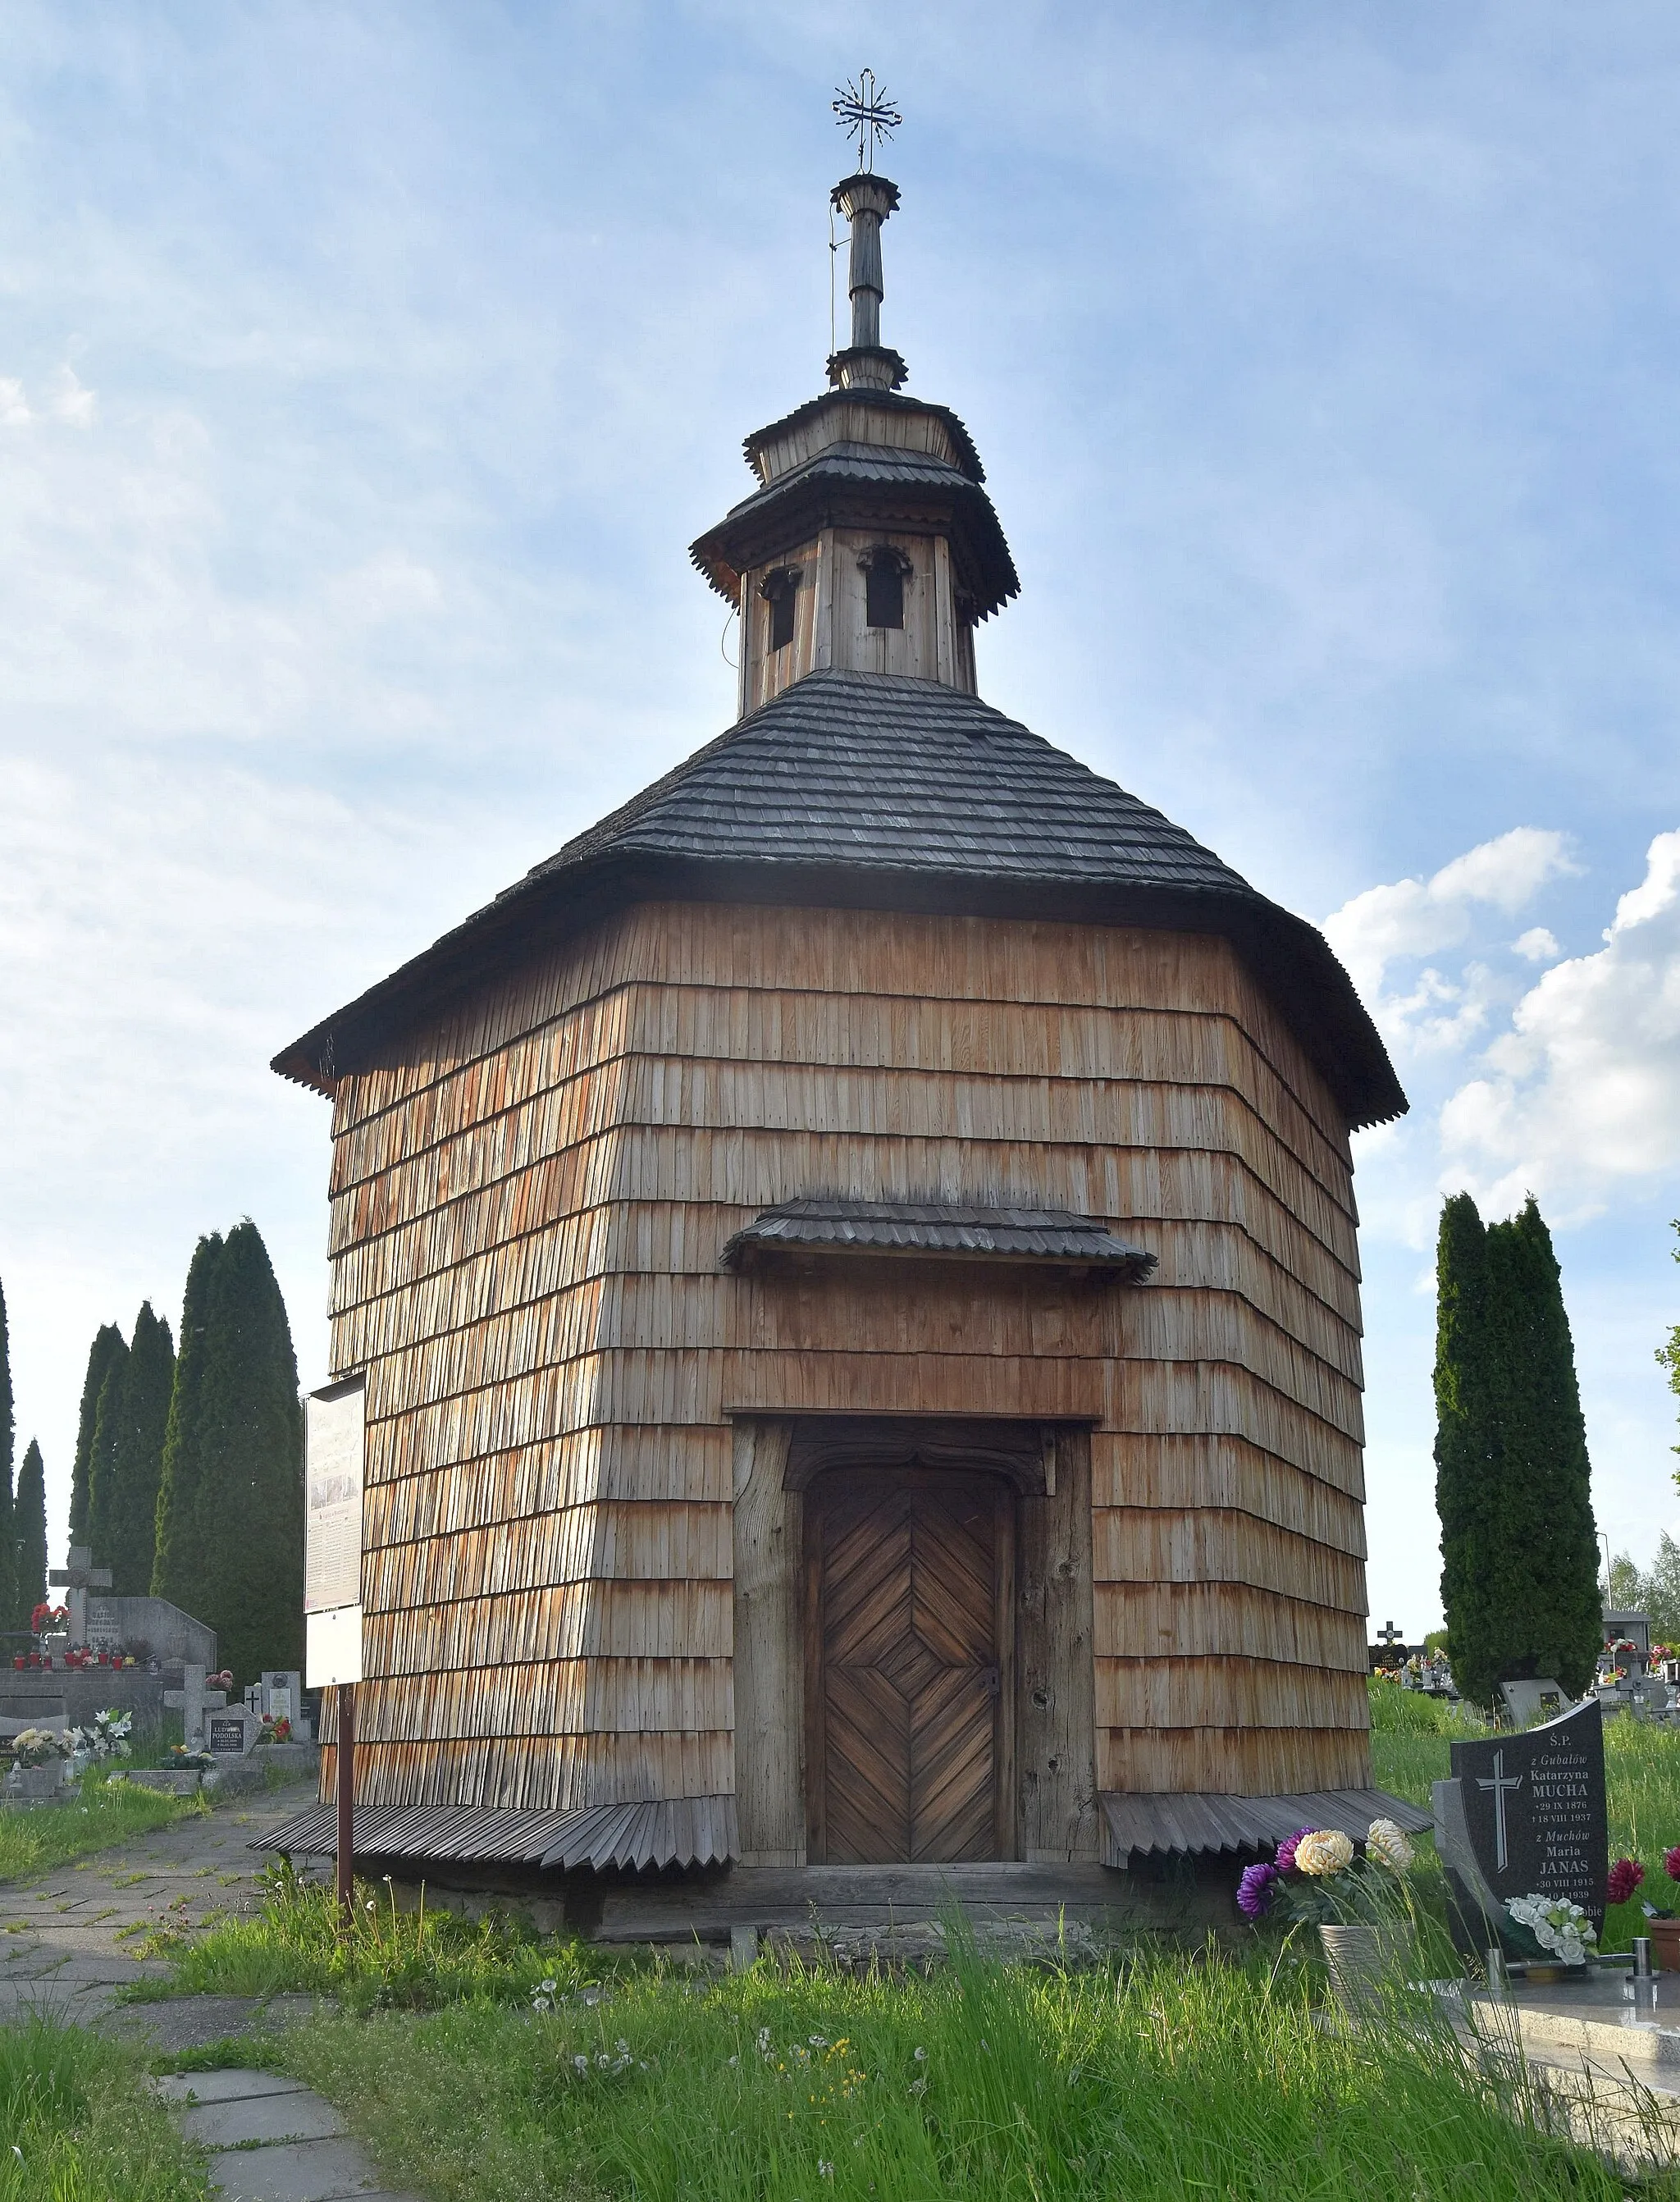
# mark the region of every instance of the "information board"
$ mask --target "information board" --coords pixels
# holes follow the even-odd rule
[[[306,1612],[326,1611],[360,1602],[361,1557],[365,1380],[359,1377],[310,1395],[306,1404]]]
[[[365,1424],[365,1380],[359,1376],[315,1392],[306,1402],[306,1549],[305,1586],[306,1661],[308,1687],[320,1687],[360,1681],[361,1658],[361,1576]]]

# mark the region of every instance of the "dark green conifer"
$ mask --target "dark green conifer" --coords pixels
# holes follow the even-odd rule
[[[1442,1562],[1442,1591],[1448,1657],[1460,1691],[1475,1703],[1487,1702],[1497,1676],[1499,1650],[1489,1633],[1493,1555],[1497,1539],[1498,1479],[1486,1361],[1487,1243],[1483,1227],[1471,1197],[1462,1193],[1447,1199],[1440,1221],[1437,1251],[1437,1342],[1434,1381],[1438,1417],[1435,1455]]]
[[[1449,1656],[1460,1690],[1475,1702],[1489,1702],[1499,1681],[1546,1675],[1577,1696],[1589,1681],[1602,1634],[1597,1543],[1590,1499],[1590,1471],[1569,1328],[1550,1237],[1532,1198],[1517,1218],[1483,1228],[1472,1202],[1464,1194],[1448,1201],[1442,1218],[1438,1262],[1436,1468]]]
[[[198,1533],[198,1498],[207,1463],[203,1429],[203,1389],[210,1345],[210,1309],[225,1242],[219,1233],[200,1238],[190,1264],[185,1289],[179,1345],[166,1432],[156,1513],[151,1590],[200,1618],[208,1618],[193,1601],[201,1593],[204,1557]]]
[[[1598,1542],[1590,1493],[1590,1465],[1568,1320],[1550,1234],[1531,1196],[1515,1219],[1490,1226],[1488,1233],[1493,1379],[1501,1451],[1501,1503],[1495,1594],[1506,1646],[1501,1678],[1542,1675],[1556,1678],[1572,1696],[1586,1692],[1603,1638]]]
[[[15,1602],[13,1628],[27,1630],[35,1605],[47,1599],[48,1546],[44,1463],[38,1443],[32,1440],[26,1451],[18,1478],[15,1511]]]
[[[241,1687],[256,1679],[264,1666],[298,1666],[302,1659],[303,1528],[303,1423],[295,1356],[285,1307],[261,1234],[248,1218],[229,1233],[216,1271],[210,1302],[201,1410],[205,1463],[197,1498],[197,1534],[203,1557],[203,1589],[194,1610],[217,1631],[219,1656]]]
[[[120,1331],[113,1324],[100,1327],[91,1344],[81,1398],[76,1451],[73,1460],[69,1516],[70,1542],[76,1544],[86,1543],[91,1469],[99,1400],[111,1362],[127,1352]]]
[[[88,1469],[88,1496],[82,1542],[91,1550],[96,1565],[109,1564],[115,1493],[126,1416],[130,1355],[127,1346],[109,1357],[97,1406]]]
[[[167,1323],[157,1318],[148,1301],[139,1310],[126,1360],[111,1363],[96,1425],[90,1487],[89,1536],[97,1563],[110,1566],[116,1595],[145,1595],[151,1585],[158,1497],[174,1373],[173,1345]]]

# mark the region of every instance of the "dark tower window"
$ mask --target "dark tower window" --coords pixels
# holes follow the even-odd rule
[[[909,559],[890,545],[877,545],[860,561],[866,576],[866,625],[871,628],[902,629],[904,623],[904,580],[913,569]]]
[[[768,649],[772,653],[790,644],[794,639],[796,594],[800,582],[797,568],[780,568],[768,574],[761,586],[761,592],[768,605]]]

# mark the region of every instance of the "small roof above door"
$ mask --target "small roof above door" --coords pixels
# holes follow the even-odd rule
[[[790,1200],[767,1209],[726,1242],[720,1266],[739,1270],[757,1253],[790,1252],[997,1259],[1098,1269],[1125,1283],[1145,1283],[1156,1267],[1157,1256],[1120,1241],[1101,1219],[1058,1210],[932,1202],[883,1202],[826,1196]]]

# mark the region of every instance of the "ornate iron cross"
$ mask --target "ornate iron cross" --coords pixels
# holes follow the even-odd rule
[[[884,143],[902,120],[884,88],[878,86],[872,69],[864,68],[856,81],[837,88],[832,106],[839,127],[858,140],[859,172],[872,174],[877,144]]]

